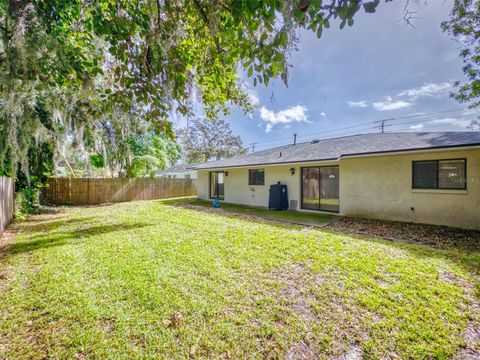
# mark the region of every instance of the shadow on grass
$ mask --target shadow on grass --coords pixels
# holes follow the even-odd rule
[[[419,242],[408,242],[400,240],[389,239],[376,235],[349,233],[338,231],[334,229],[322,227],[315,230],[322,233],[326,233],[338,236],[343,236],[360,241],[384,244],[396,248],[407,251],[415,258],[446,259],[460,265],[469,272],[480,275],[480,252],[472,249],[468,244],[463,245],[455,242],[455,245],[445,244],[436,244],[436,246]],[[220,210],[226,211],[219,211],[211,207],[208,202],[196,200],[197,199],[184,199],[160,200],[159,203],[170,206],[181,207],[186,209],[228,218],[241,218],[247,221],[262,223],[268,222],[270,225],[284,229],[287,228],[291,229],[294,225],[281,222],[274,222],[279,220],[266,218],[251,211],[253,208],[245,206],[229,204],[222,204]],[[309,224],[297,225],[301,227],[309,226]],[[269,211],[264,209],[258,209],[264,212]],[[410,226],[413,224],[405,224]]]
[[[176,199],[160,200],[159,202],[166,205],[181,207],[196,211],[207,213],[208,212],[220,215],[233,217],[236,215],[247,217],[251,220],[255,220],[254,217],[258,218],[258,221],[263,220],[278,222],[302,226],[308,226],[321,227],[339,218],[337,215],[321,213],[310,213],[290,210],[278,211],[272,210],[262,207],[255,207],[237,204],[222,203],[218,209],[213,208],[211,202],[192,198],[186,198],[182,199]]]
[[[14,223],[14,228],[33,233],[41,231],[46,231],[50,232],[59,228],[65,226],[78,223],[87,223],[94,222],[97,218],[93,216],[88,217],[72,218],[67,215],[59,215],[54,217],[30,217],[25,220]]]
[[[15,242],[10,245],[0,249],[0,260],[20,254],[32,252],[37,250],[67,245],[77,244],[87,238],[110,233],[127,231],[151,226],[149,223],[138,223],[134,224],[120,224],[98,225],[93,226],[87,225],[81,229],[75,229],[66,231],[54,232],[50,234],[39,234],[29,237],[24,240],[20,240]],[[81,219],[76,219],[76,222],[81,222]],[[71,224],[72,220],[64,222]],[[46,230],[51,230],[53,229],[46,228]]]
[[[431,245],[413,242],[406,242],[399,240],[386,239],[382,237],[362,234],[345,233],[339,232],[329,228],[318,229],[323,232],[335,235],[345,236],[356,240],[374,243],[379,243],[402,250],[408,251],[413,258],[441,259],[445,259],[461,266],[468,272],[476,275],[480,275],[480,252],[471,250],[466,248],[446,245],[435,247]]]

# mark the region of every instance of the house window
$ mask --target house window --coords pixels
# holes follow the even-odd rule
[[[262,169],[250,169],[249,172],[249,185],[259,185],[263,186],[264,184],[264,170]]]
[[[412,188],[417,189],[466,189],[466,159],[451,159],[447,160],[439,160],[417,161],[413,161]]]

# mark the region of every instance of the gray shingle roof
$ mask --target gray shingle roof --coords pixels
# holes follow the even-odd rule
[[[227,159],[209,162],[191,167],[195,169],[203,169],[222,168],[246,166],[289,163],[330,160],[336,160],[346,156],[403,151],[480,145],[480,132],[400,132],[398,133],[372,133],[320,140],[315,142],[308,142],[282,146],[274,148]]]

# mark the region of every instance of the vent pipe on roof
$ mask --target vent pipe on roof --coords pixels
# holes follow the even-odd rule
[[[313,141],[312,139],[311,144],[315,144],[320,142],[320,140],[316,139],[314,140]]]
[[[293,145],[296,145],[297,134],[295,132],[294,136]]]

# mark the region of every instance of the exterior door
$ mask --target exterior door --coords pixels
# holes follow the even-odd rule
[[[224,183],[225,175],[223,171],[213,171],[215,172],[210,172],[210,184],[209,195],[211,199],[215,199],[224,200]]]
[[[320,166],[318,167],[303,167],[301,173],[302,180],[301,191],[302,195],[301,204],[301,209],[317,210],[324,211],[339,212],[339,166]]]

